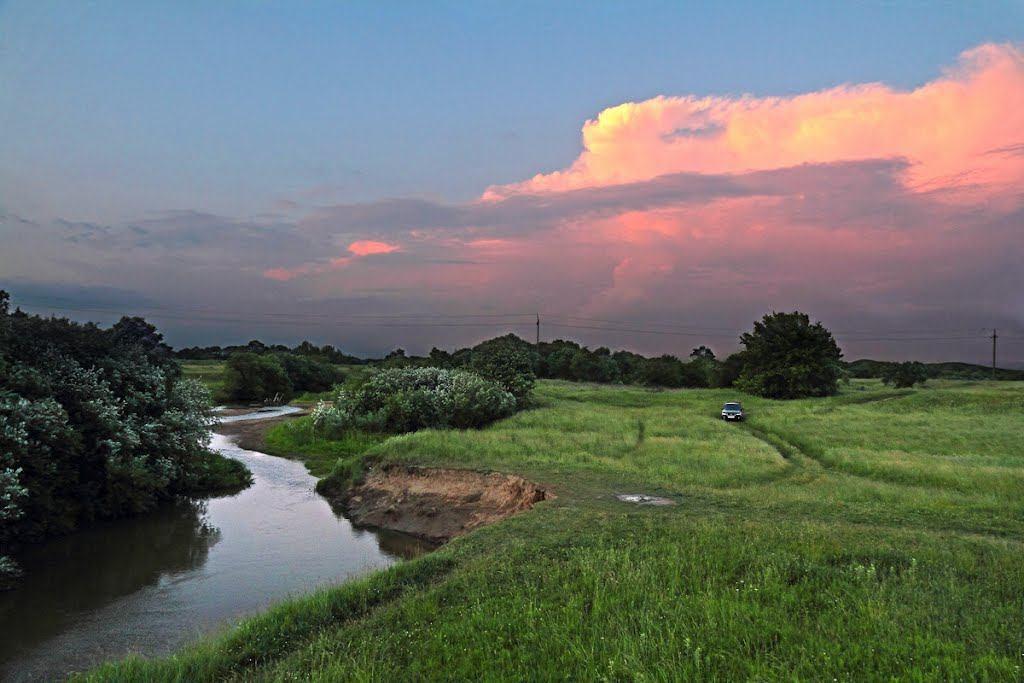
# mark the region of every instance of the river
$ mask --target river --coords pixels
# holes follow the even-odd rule
[[[424,544],[405,536],[356,529],[312,490],[316,482],[301,463],[239,448],[226,436],[214,434],[212,448],[227,456],[244,462],[253,474],[254,484],[237,495],[173,503],[141,517],[99,525],[29,548],[17,557],[27,575],[17,588],[0,594],[0,679],[7,681],[52,680],[131,653],[154,656],[168,653],[203,634],[218,630],[277,601],[383,567],[426,551]],[[269,417],[286,413],[287,409],[221,418],[226,422]]]

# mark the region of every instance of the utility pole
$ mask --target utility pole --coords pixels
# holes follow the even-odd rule
[[[537,313],[536,318],[536,346],[539,352],[540,334],[540,320],[539,313]]]
[[[993,328],[991,337],[992,341],[992,379],[995,380],[996,378],[996,348],[998,336],[995,328]]]

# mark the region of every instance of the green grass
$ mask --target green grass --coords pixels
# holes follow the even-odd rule
[[[282,422],[268,431],[264,439],[264,450],[268,453],[303,461],[313,476],[324,477],[330,474],[340,461],[348,461],[363,454],[369,449],[385,440],[386,436],[353,431],[335,440],[328,440],[315,434],[311,418],[307,416]]]
[[[918,390],[893,390],[868,380],[853,383],[836,398],[783,402],[741,397],[751,416],[744,424],[724,424],[716,412],[735,391],[661,391],[543,382],[537,387],[540,406],[480,431],[427,431],[371,443],[314,441],[298,420],[273,430],[274,448],[290,448],[320,476],[364,455],[387,461],[501,470],[523,474],[550,487],[559,496],[527,512],[456,540],[438,551],[353,583],[290,601],[221,635],[160,661],[133,659],[94,671],[95,680],[209,680],[234,677],[271,680],[550,679],[601,680],[1022,680],[1024,670],[1024,383],[934,382]],[[670,495],[678,504],[670,508],[640,508],[616,501],[616,491]]]
[[[224,361],[206,360],[180,361],[183,377],[198,380],[204,384],[216,397],[223,389],[225,366]]]

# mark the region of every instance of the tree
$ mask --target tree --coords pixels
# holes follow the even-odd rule
[[[704,345],[700,345],[699,347],[695,348],[691,351],[690,358],[695,359],[707,360],[712,361],[716,359],[714,352],[708,347]]]
[[[536,380],[533,358],[529,344],[514,335],[510,334],[483,342],[473,348],[470,368],[480,376],[496,382],[515,397],[518,406],[522,407],[528,402]]]
[[[287,401],[293,393],[293,389],[285,369],[276,356],[241,352],[230,355],[225,368],[224,379],[224,392],[228,400],[243,402]]]
[[[743,352],[737,352],[730,355],[722,362],[718,366],[716,375],[713,383],[715,387],[727,388],[732,387],[740,377],[744,366],[744,356]]]
[[[342,379],[335,367],[308,355],[301,355],[289,353],[279,353],[274,355],[284,369],[293,390],[298,391],[321,392],[329,390]]]
[[[887,385],[891,385],[897,388],[908,388],[912,387],[916,384],[924,384],[929,377],[928,369],[923,363],[912,361],[897,363],[887,365],[882,372],[882,380]]]
[[[741,335],[741,342],[744,346],[744,366],[736,385],[740,390],[770,398],[788,399],[812,396],[825,396],[837,393],[839,379],[844,375],[841,363],[842,353],[831,334],[820,322],[812,324],[808,315],[800,312],[768,314],[754,324],[754,331]]]

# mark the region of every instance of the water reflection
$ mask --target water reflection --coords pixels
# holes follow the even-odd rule
[[[217,542],[220,532],[205,520],[206,501],[181,501],[161,508],[139,519],[106,524],[29,548],[17,558],[26,575],[16,590],[0,593],[0,623],[5,625],[4,636],[0,641],[0,661],[5,661],[31,645],[61,632],[80,614],[98,608],[147,586],[155,586],[163,575],[197,569],[207,560],[210,547]]]
[[[132,652],[159,656],[194,638],[276,601],[423,553],[429,546],[401,534],[355,529],[312,490],[315,483],[302,464],[239,448],[226,437],[215,435],[213,448],[244,462],[254,474],[254,486],[232,496],[171,504],[143,517],[102,525],[28,549],[19,558],[27,576],[17,589],[0,595],[0,680],[50,680]]]

